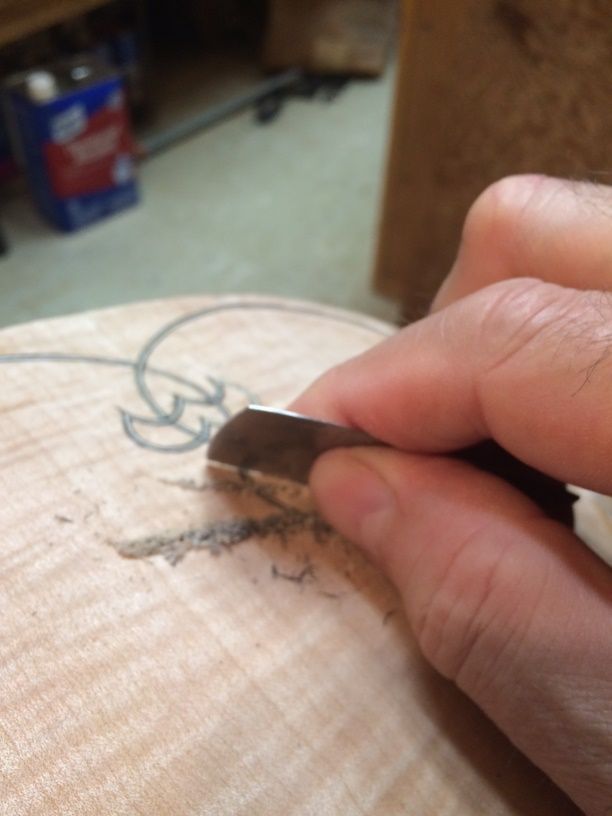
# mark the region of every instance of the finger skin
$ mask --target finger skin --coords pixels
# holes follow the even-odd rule
[[[336,527],[377,560],[402,594],[408,616],[425,656],[477,702],[508,736],[591,816],[612,814],[612,697],[611,572],[568,531],[554,523],[511,486],[460,461],[425,454],[448,452],[490,436],[520,459],[558,478],[612,494],[612,369],[612,305],[607,294],[612,266],[612,200],[607,188],[576,185],[540,177],[506,179],[483,193],[467,219],[458,259],[434,306],[434,314],[352,361],[327,373],[291,406],[294,410],[362,428],[399,450],[369,449],[331,452],[319,458],[311,475],[311,486],[322,514]]]
[[[366,550],[397,586],[421,650],[434,667],[458,684],[535,764],[539,766],[591,816],[608,815],[612,799],[612,574],[566,529],[544,517],[530,501],[506,484],[459,461],[370,448],[328,452],[316,462],[310,485],[321,512],[342,533]]]
[[[609,291],[612,287],[612,189],[607,186],[534,175],[506,177],[487,188],[472,205],[465,221],[458,256],[451,272],[434,301],[433,309],[438,310],[490,284],[511,278],[529,276],[571,288]]]
[[[531,279],[515,279],[491,285],[412,325],[372,349],[326,373],[291,406],[294,410],[364,429],[394,447],[415,452],[448,452],[487,438],[492,438],[517,457],[553,477],[606,493],[612,491],[612,356],[612,305],[602,293],[577,291]]]

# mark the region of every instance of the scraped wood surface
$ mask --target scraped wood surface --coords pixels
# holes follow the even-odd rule
[[[21,326],[0,332],[0,443],[2,502],[0,506],[0,814],[15,815],[138,814],[382,814],[528,816],[577,812],[539,772],[529,765],[460,693],[425,667],[415,649],[395,595],[376,571],[314,516],[307,491],[271,480],[256,482],[206,467],[205,442],[212,428],[251,399],[283,406],[325,368],[378,342],[391,328],[361,316],[304,303],[243,297],[156,302]]]

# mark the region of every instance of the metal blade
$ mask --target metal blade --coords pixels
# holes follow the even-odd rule
[[[312,418],[288,411],[256,405],[250,405],[223,425],[210,442],[208,450],[208,459],[240,469],[251,470],[307,484],[310,470],[316,458],[325,451],[340,447],[385,445],[365,432]]]
[[[288,411],[252,404],[224,424],[209,443],[208,459],[243,470],[254,471],[307,484],[310,470],[315,460],[320,454],[333,448],[363,446],[388,446],[365,432],[314,419]],[[447,454],[505,480],[536,502],[546,514],[571,527],[573,523],[572,505],[577,499],[562,483],[517,459],[492,440],[485,440],[468,448]]]

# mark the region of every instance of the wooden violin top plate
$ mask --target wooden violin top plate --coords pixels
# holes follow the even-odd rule
[[[455,688],[432,672],[418,655],[394,592],[372,566],[315,515],[307,490],[278,480],[258,480],[206,466],[206,442],[219,423],[251,401],[283,407],[326,368],[370,347],[394,329],[364,316],[302,302],[252,297],[198,298],[139,304],[14,327],[0,332],[0,581],[0,814],[39,816],[186,814],[381,814],[528,816],[577,813],[561,794],[509,744]]]

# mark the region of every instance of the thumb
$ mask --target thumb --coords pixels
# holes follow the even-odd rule
[[[421,650],[438,671],[455,681],[498,725],[509,738],[589,813],[601,813],[612,797],[612,683],[608,666],[612,665],[612,637],[609,626],[612,592],[611,573],[574,535],[559,524],[546,518],[532,502],[501,480],[461,462],[440,457],[418,456],[385,449],[361,449],[331,451],[318,459],[311,474],[311,488],[320,510],[329,522],[377,561],[398,589]],[[579,761],[569,747],[575,745],[585,748]]]

